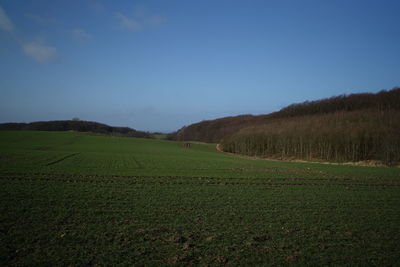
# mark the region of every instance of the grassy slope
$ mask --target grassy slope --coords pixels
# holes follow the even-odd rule
[[[281,265],[286,264],[335,265],[395,265],[400,259],[400,230],[400,170],[392,168],[365,167],[275,162],[240,158],[216,152],[213,144],[193,144],[190,149],[182,148],[179,143],[167,141],[96,136],[71,132],[0,132],[0,242],[5,245],[0,248],[0,257],[3,265],[34,265],[133,264],[159,265],[168,264],[238,264],[249,265],[260,264]]]

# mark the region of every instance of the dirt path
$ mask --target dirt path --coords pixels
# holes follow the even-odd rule
[[[223,151],[222,150],[220,144],[216,144],[216,149],[219,153],[220,152],[226,153]]]

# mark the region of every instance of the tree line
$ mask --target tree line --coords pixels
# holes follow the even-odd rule
[[[306,159],[316,159],[339,162],[350,161],[378,160],[390,165],[400,162],[400,88],[395,88],[387,91],[383,90],[375,94],[369,93],[342,95],[320,100],[293,104],[271,114],[255,116],[251,115],[245,115],[200,122],[183,128],[169,136],[172,140],[187,141],[199,141],[217,143],[221,143],[223,150],[229,152],[266,157]]]
[[[391,90],[383,90],[376,94],[370,93],[343,95],[315,101],[306,101],[302,103],[293,104],[283,108],[279,111],[270,114],[262,115],[244,115],[221,118],[213,120],[207,120],[184,127],[168,136],[169,140],[186,141],[197,141],[213,143],[219,143],[224,137],[237,132],[241,129],[262,124],[268,123],[272,120],[278,118],[287,118],[300,116],[332,113],[342,111],[346,112],[351,111],[369,109],[378,111],[391,110],[400,110],[400,88],[395,88]]]
[[[330,113],[340,111],[350,111],[368,109],[372,109],[380,111],[391,110],[400,110],[400,88],[395,88],[389,91],[383,90],[375,94],[373,93],[363,93],[337,96],[325,99],[313,101],[307,101],[300,103],[290,105],[273,114],[273,117],[290,117],[308,115]]]
[[[55,131],[68,131],[89,132],[117,136],[135,137],[146,138],[150,138],[150,134],[146,132],[138,131],[128,127],[115,127],[100,123],[96,122],[88,121],[83,121],[75,119],[71,120],[49,121],[43,121],[28,123],[4,123],[0,124],[0,130],[20,130]]]
[[[336,162],[352,162],[372,160],[380,161],[388,165],[397,165],[400,160],[400,110],[389,110],[378,112],[371,110],[361,110],[348,112],[338,112],[326,114],[308,115],[283,119],[275,119],[266,124],[243,129],[222,139],[221,146],[224,151],[254,156],[282,159],[322,160]]]

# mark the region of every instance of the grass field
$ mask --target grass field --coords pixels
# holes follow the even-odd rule
[[[161,266],[166,265],[275,265],[394,266],[400,263],[400,168],[350,166],[277,162],[241,158],[217,152],[213,144],[192,144],[191,148],[183,148],[180,143],[170,141],[99,136],[73,132],[14,132],[2,131],[0,135],[0,254],[2,266],[115,265]]]

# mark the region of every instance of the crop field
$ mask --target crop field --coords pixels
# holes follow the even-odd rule
[[[199,265],[203,266],[234,265],[252,266],[256,265],[279,266],[285,265],[340,266],[394,266],[400,263],[400,168],[394,168],[283,162],[249,159],[217,152],[213,144],[194,143],[188,149],[178,142],[150,139],[112,137],[72,132],[2,131],[0,137],[0,257],[2,266],[119,265],[132,266]]]

